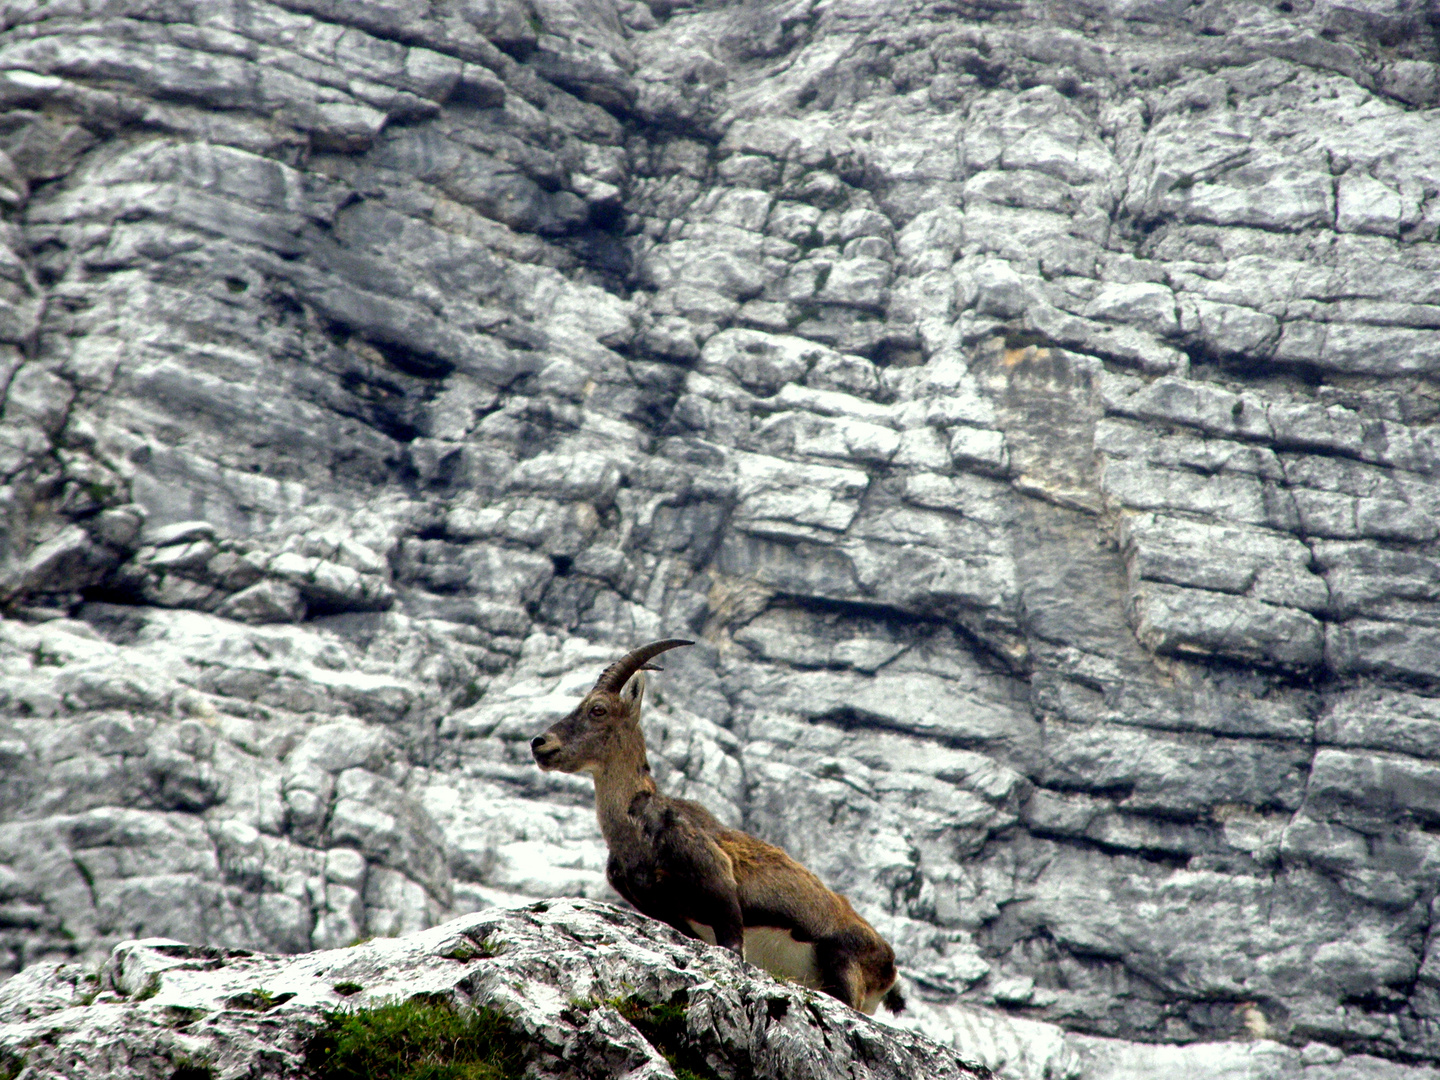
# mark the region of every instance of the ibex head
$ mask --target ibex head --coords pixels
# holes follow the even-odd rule
[[[690,640],[668,639],[649,644],[630,652],[605,669],[592,689],[571,713],[531,741],[532,754],[541,769],[572,773],[596,770],[627,741],[620,738],[626,729],[638,728],[644,688],[643,670],[661,670],[648,663],[652,658],[670,649],[693,644]]]

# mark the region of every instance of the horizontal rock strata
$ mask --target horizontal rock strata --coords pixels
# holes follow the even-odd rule
[[[1440,952],[1433,921],[1440,803],[1440,506],[1435,418],[1440,357],[1440,88],[1435,25],[1420,5],[1367,0],[1176,4],[834,0],[714,5],[623,0],[98,0],[0,4],[0,969],[106,958],[120,940],[157,935],[210,946],[304,953],[551,895],[609,898],[587,780],[538,774],[526,748],[620,650],[663,635],[700,638],[657,678],[646,727],[658,780],[803,858],[895,942],[918,1023],[1016,1077],[1287,1069],[1313,1078],[1420,1075],[1440,1058]]]

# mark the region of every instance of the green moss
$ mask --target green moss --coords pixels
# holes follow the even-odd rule
[[[450,950],[440,955],[444,958],[465,962],[478,959],[488,959],[498,955],[502,951],[499,939],[492,935],[485,938],[477,944],[472,940],[463,941]]]
[[[476,680],[471,679],[457,694],[453,704],[454,709],[469,708],[481,700],[485,694],[485,688]]]
[[[685,1032],[686,1007],[682,1004],[650,1004],[633,995],[614,1003],[617,1010],[632,1024],[670,1037],[683,1036]]]
[[[486,1008],[460,1014],[445,1003],[416,998],[360,1011],[333,1011],[326,1014],[324,1026],[310,1038],[306,1053],[307,1073],[318,1080],[519,1080],[524,1070],[525,1041],[503,1014]]]
[[[811,319],[818,319],[820,315],[820,308],[818,304],[807,302],[795,305],[793,317],[787,318],[787,323],[792,329],[801,323]]]
[[[668,1003],[650,1003],[635,995],[598,1001],[583,999],[571,1000],[572,1007],[584,1010],[604,1005],[615,1009],[667,1060],[678,1080],[720,1080],[719,1075],[710,1068],[703,1055],[694,1045],[688,1033],[686,1021],[687,998],[683,990],[677,992]]]
[[[178,1028],[187,1026],[202,1018],[208,1010],[200,1007],[195,1007],[172,1005],[165,1008],[165,1020],[170,1026]]]
[[[101,982],[98,974],[88,973],[83,976],[83,988],[77,986],[76,1004],[80,1006],[88,1006],[93,1003],[101,991]],[[3,1080],[3,1074],[0,1074],[0,1080]]]
[[[1054,346],[1054,342],[1043,334],[1031,331],[1016,329],[1008,329],[1004,337],[1004,347],[1008,350],[1021,350],[1033,345],[1037,348],[1045,348]]]
[[[25,1069],[26,1059],[23,1055],[19,1055],[9,1051],[0,1050],[0,1080],[13,1080]]]
[[[183,1056],[174,1060],[174,1068],[171,1074],[170,1080],[214,1080],[215,1072],[213,1065],[207,1059]]]
[[[360,992],[364,989],[362,985],[351,981],[346,981],[335,984],[331,989],[336,993],[342,996],[350,996]]]
[[[229,997],[224,1003],[230,1008],[251,1010],[262,1012],[267,1011],[295,997],[294,993],[273,994],[262,988],[257,987],[249,991]]]

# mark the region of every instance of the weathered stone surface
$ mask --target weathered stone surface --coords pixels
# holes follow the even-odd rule
[[[1435,383],[1440,335],[1440,96],[1434,24],[1416,4],[969,4],[707,5],[128,1],[4,8],[0,39],[0,975],[64,960],[99,964],[120,938],[157,933],[216,946],[305,952],[555,894],[610,899],[587,780],[536,773],[525,740],[564,711],[619,649],[666,634],[700,639],[655,680],[647,726],[658,779],[803,857],[895,942],[917,1025],[1012,1077],[1420,1077],[1440,1058],[1440,952],[1434,928],[1440,529]]]
[[[984,1075],[954,1053],[913,1032],[879,1024],[826,997],[777,982],[722,950],[685,939],[660,923],[612,907],[579,901],[556,901],[518,910],[478,913],[410,936],[293,957],[267,956],[152,937],[119,944],[98,976],[76,965],[38,964],[0,991],[0,1051],[34,1077],[95,1078],[168,1074],[188,1061],[219,1075],[298,1075],[305,1061],[306,1041],[327,1012],[416,999],[447,1002],[455,1009],[487,1007],[507,1015],[526,1051],[528,1071],[535,1076],[674,1077],[664,1054],[614,1004],[625,999],[682,1008],[684,1049],[722,1076],[829,1078],[946,1078]]]

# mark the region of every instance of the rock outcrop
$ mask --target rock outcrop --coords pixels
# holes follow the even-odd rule
[[[1440,1058],[1440,943],[1432,913],[1440,851],[1440,443],[1440,70],[1433,14],[1405,0],[1131,2],[797,0],[722,4],[621,0],[15,0],[0,6],[0,968],[104,959],[120,939],[160,935],[220,949],[326,950],[532,897],[608,897],[586,780],[539,775],[525,748],[619,650],[667,634],[702,638],[659,679],[649,731],[659,781],[790,850],[843,892],[891,939],[924,1028],[1016,1076],[1120,1076],[1144,1066],[1207,1077],[1283,1067],[1314,1077],[1417,1075]]]
[[[181,1075],[213,1079],[310,1076],[325,1063],[314,1043],[328,1016],[414,1000],[443,1004],[459,1013],[481,1007],[501,1013],[513,1027],[531,1077],[658,1080],[677,1076],[666,1055],[702,1064],[708,1077],[765,1080],[957,1080],[986,1074],[920,1035],[876,1023],[828,997],[777,982],[718,949],[691,941],[653,920],[590,901],[563,901],[514,911],[469,916],[401,939],[381,939],[343,949],[283,958],[153,938],[121,943],[98,975],[74,964],[36,964],[0,989],[0,1061],[28,1079],[100,1080]],[[658,1009],[666,1021],[659,1039],[646,1022]]]

